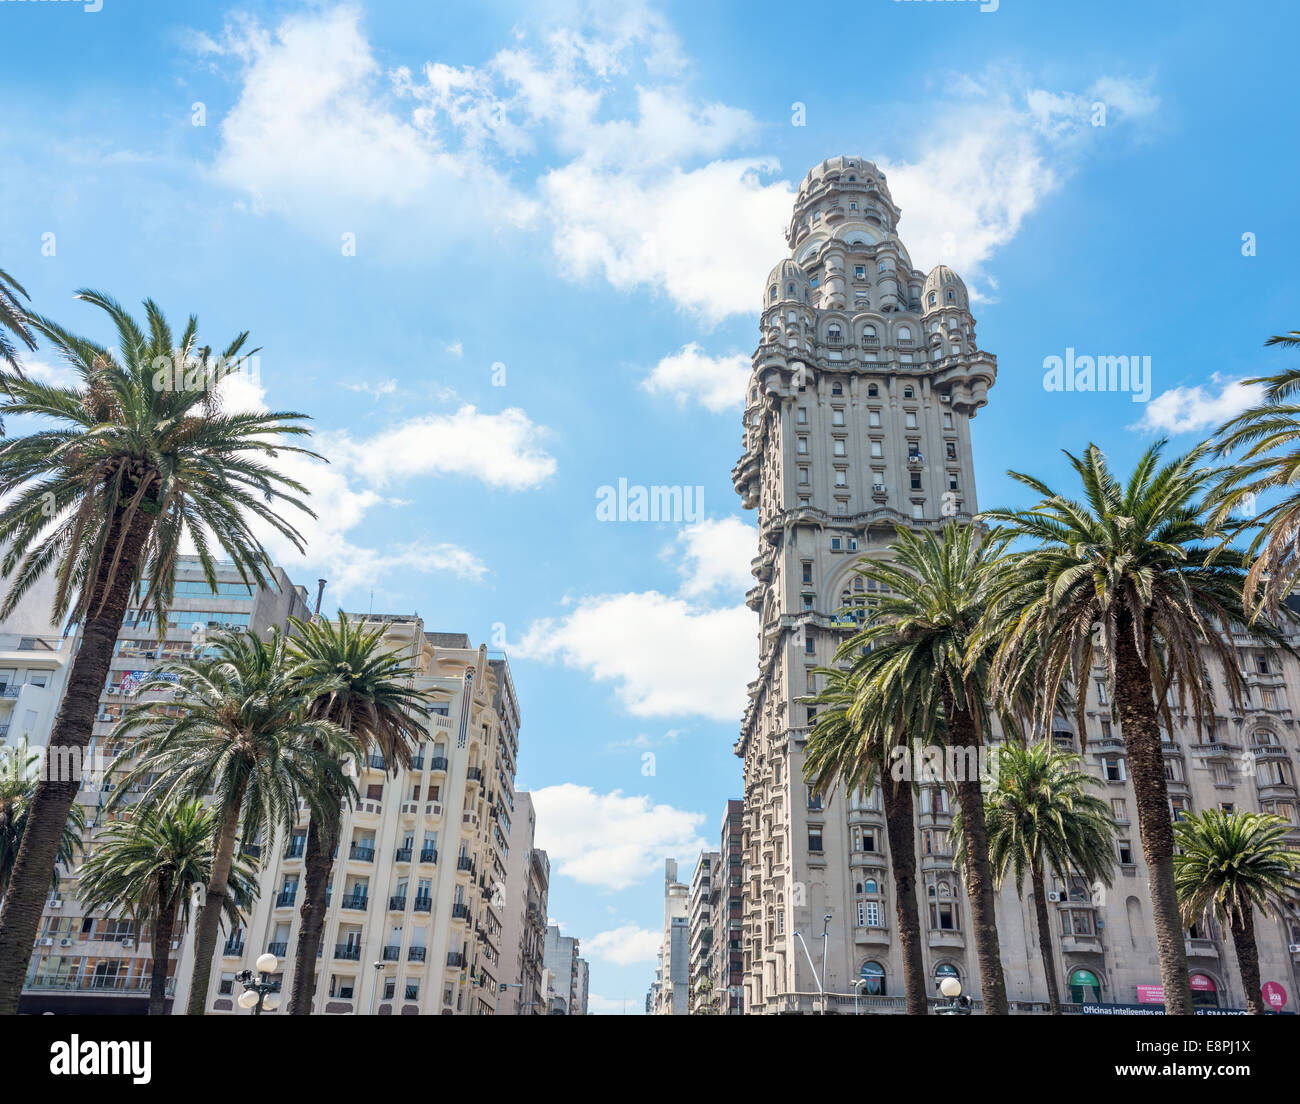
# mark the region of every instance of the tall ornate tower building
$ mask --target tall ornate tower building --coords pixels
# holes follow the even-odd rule
[[[800,932],[821,973],[823,917],[831,916],[826,948],[826,990],[850,992],[866,957],[896,979],[900,966],[887,921],[883,815],[872,795],[833,794],[821,803],[810,799],[802,775],[811,708],[799,701],[816,689],[813,667],[830,665],[836,648],[856,624],[850,608],[875,602],[870,586],[852,572],[859,557],[884,554],[899,524],[928,528],[975,514],[976,502],[969,425],[996,379],[996,358],[979,349],[965,284],[942,264],[927,275],[914,267],[897,231],[900,214],[880,169],[860,157],[840,156],[817,165],[801,183],[787,234],[791,255],[773,269],[762,290],[761,341],[755,354],[744,416],[743,455],[731,474],[745,507],[758,509],[759,545],[748,602],[760,615],[758,670],[735,751],[744,761],[744,1007],[755,1012],[810,1008],[818,986],[794,932]],[[949,857],[942,858],[946,893],[959,892]],[[922,813],[940,828],[947,830],[946,808]]]

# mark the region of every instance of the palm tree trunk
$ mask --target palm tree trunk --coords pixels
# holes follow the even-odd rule
[[[961,812],[965,851],[964,874],[971,911],[980,977],[981,997],[985,1014],[1004,1015],[1009,1014],[995,914],[995,895],[985,819],[982,787],[978,772],[965,769],[962,777],[953,782]],[[947,711],[949,744],[965,751],[978,748],[979,743],[973,717],[968,711],[955,707],[949,699]],[[969,766],[974,757],[967,754],[962,760],[961,766]]]
[[[1194,1015],[1183,928],[1174,883],[1173,859],[1174,839],[1161,742],[1149,669],[1144,665],[1133,639],[1133,624],[1130,618],[1122,615],[1117,624],[1116,665],[1116,703],[1134,790],[1144,853],[1150,876],[1149,886],[1166,1011],[1170,1015]]]
[[[222,812],[214,842],[214,850],[206,896],[197,918],[195,942],[195,959],[186,1011],[186,1015],[204,1015],[205,1007],[230,870],[232,865],[245,787],[242,783]]]
[[[1255,936],[1252,906],[1247,902],[1239,920],[1235,918],[1230,927],[1245,994],[1247,1013],[1253,1015],[1264,1015],[1266,1010],[1263,1004],[1257,944]]]
[[[338,819],[322,828],[313,815],[308,825],[304,859],[304,898],[300,914],[301,918],[296,947],[289,1015],[311,1015],[314,996],[317,958],[324,927],[328,891],[339,834]]]
[[[1036,863],[1032,869],[1032,885],[1038,929],[1039,947],[1046,979],[1050,1015],[1062,1015],[1061,1004],[1053,953],[1049,912],[1047,906],[1044,875],[1041,865]]]
[[[0,1016],[15,1015],[69,812],[81,785],[81,756],[91,737],[101,693],[106,685],[112,654],[130,599],[132,582],[153,518],[139,509],[121,541],[121,554],[115,575],[109,572],[121,530],[122,513],[120,509],[110,529],[88,603],[88,613],[77,651],[70,668],[65,695],[56,718],[28,814],[26,826],[0,914]]]
[[[152,940],[153,957],[151,967],[151,983],[148,1010],[148,1015],[163,1015],[165,1007],[168,969],[170,961],[171,944],[178,904],[171,890],[170,877],[160,873],[158,890],[159,910],[155,919]]]
[[[925,1015],[928,1011],[927,984],[922,957],[921,934],[916,888],[915,828],[913,810],[913,795],[910,780],[893,780],[884,771],[881,784],[894,886],[895,908],[903,965],[906,1011],[910,1015]]]

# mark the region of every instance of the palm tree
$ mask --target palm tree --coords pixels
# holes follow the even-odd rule
[[[1027,745],[1009,740],[996,750],[996,784],[986,796],[985,816],[988,829],[991,865],[998,889],[1012,872],[1018,894],[1028,872],[1034,900],[1040,953],[1046,978],[1051,1015],[1061,1015],[1061,1003],[1053,952],[1045,880],[1048,869],[1068,887],[1071,874],[1109,886],[1112,881],[1115,824],[1106,801],[1086,791],[1088,786],[1101,786],[1100,780],[1080,768],[1082,756],[1059,752],[1046,740]],[[952,829],[958,858],[963,858],[961,811],[954,814]]]
[[[1268,814],[1208,809],[1202,815],[1188,814],[1174,827],[1178,851],[1174,856],[1175,885],[1184,921],[1189,924],[1210,913],[1232,933],[1249,1014],[1264,1014],[1254,923],[1254,910],[1257,906],[1264,915],[1281,915],[1300,890],[1300,858],[1286,840],[1293,827],[1282,818]]]
[[[851,673],[839,668],[818,668],[815,673],[824,683],[819,693],[807,700],[817,708],[805,750],[804,776],[820,795],[840,783],[844,793],[867,792],[879,782],[885,814],[900,947],[902,952],[906,1009],[908,1015],[923,1015],[928,1013],[928,990],[922,956],[922,940],[916,889],[915,823],[912,780],[891,769],[893,749],[903,743],[904,734],[889,727],[890,717],[874,710],[878,702],[868,694],[859,694],[859,687],[873,678],[873,669],[885,654],[883,650],[868,652],[869,663]]]
[[[116,807],[139,791],[141,808],[208,796],[217,817],[207,896],[196,920],[195,960],[186,1014],[203,1015],[222,911],[238,837],[251,842],[264,831],[291,830],[303,800],[313,815],[321,815],[336,793],[350,793],[350,784],[341,767],[341,755],[356,752],[347,734],[332,722],[307,716],[311,701],[301,682],[291,676],[284,636],[276,629],[268,642],[250,632],[216,634],[208,654],[190,660],[160,664],[141,685],[140,692],[173,691],[181,710],[176,717],[157,711],[158,701],[138,702],[127,711],[116,731],[124,738],[134,738],[134,763],[116,789],[108,807]]]
[[[146,301],[147,333],[113,299],[85,290],[78,296],[105,311],[120,335],[117,353],[34,315],[29,322],[81,377],[78,386],[64,388],[0,372],[0,415],[35,414],[43,427],[0,446],[0,499],[8,498],[0,523],[0,575],[11,580],[0,614],[6,617],[42,575],[52,570],[56,580],[53,620],[73,616],[82,630],[50,741],[51,756],[79,756],[89,740],[113,648],[134,588],[148,579],[142,604],[153,608],[161,633],[173,593],[175,561],[185,539],[192,543],[215,591],[214,551],[231,559],[246,582],[265,584],[271,564],[249,521],[258,520],[303,548],[299,533],[275,511],[284,501],[302,510],[305,488],[267,465],[279,452],[306,452],[285,442],[309,433],[298,414],[224,412],[216,384],[241,367],[246,334],[239,335],[218,358],[197,344],[194,316],[177,341],[157,305]],[[80,782],[76,778],[49,777],[39,783],[32,801],[29,824],[0,919],[0,1015],[14,1014],[40,916],[47,874]]]
[[[11,880],[15,863],[27,826],[32,799],[37,784],[36,774],[40,756],[29,751],[25,743],[9,757],[8,768],[0,772],[0,901],[6,896]],[[84,828],[84,817],[79,806],[73,806],[60,838],[55,861],[51,866],[49,885],[57,888],[59,881],[58,867],[71,868],[82,845],[81,834]]]
[[[37,346],[32,331],[28,315],[18,298],[31,299],[25,289],[8,273],[0,268],[0,358],[15,372],[21,374],[21,368],[17,356],[17,350],[12,340],[11,335],[29,350],[35,350]]]
[[[973,527],[950,522],[939,532],[915,533],[900,527],[887,562],[863,560],[858,573],[886,589],[868,625],[841,645],[839,656],[859,655],[850,671],[857,678],[855,710],[889,732],[947,742],[957,777],[949,780],[964,815],[965,850],[964,879],[970,904],[984,1010],[990,1014],[1007,1014],[1008,1007],[1000,954],[978,761],[982,743],[990,728],[987,654],[972,653],[971,642],[984,613],[989,585],[1006,541],[998,533],[983,535]]]
[[[337,626],[323,620],[292,622],[294,638],[289,647],[293,676],[310,702],[308,713],[312,718],[332,722],[351,735],[360,756],[378,755],[392,774],[411,765],[411,750],[426,731],[417,717],[433,693],[411,686],[417,671],[400,652],[383,648],[383,626],[368,631],[339,611]],[[324,817],[310,817],[304,854],[304,894],[289,1009],[290,1015],[309,1015],[314,997],[316,965],[346,792],[340,790],[326,806]]]
[[[1263,399],[1218,428],[1216,454],[1221,457],[1240,451],[1235,461],[1223,469],[1215,489],[1218,504],[1213,520],[1224,523],[1237,510],[1243,514],[1229,530],[1234,534],[1250,529],[1256,530],[1247,552],[1254,560],[1246,581],[1247,606],[1275,618],[1281,603],[1290,593],[1300,573],[1300,493],[1293,489],[1300,480],[1300,369],[1295,368],[1275,374],[1246,380],[1244,384],[1264,387]],[[1268,338],[1265,346],[1300,347],[1300,330]],[[1272,505],[1257,513],[1255,508],[1258,497],[1280,490],[1283,495]]]
[[[1124,737],[1147,866],[1164,991],[1170,1014],[1192,1014],[1191,994],[1184,939],[1173,882],[1173,834],[1161,746],[1160,720],[1172,730],[1171,696],[1176,683],[1179,712],[1193,714],[1198,731],[1215,710],[1205,654],[1221,665],[1231,698],[1240,703],[1242,682],[1231,627],[1247,620],[1241,591],[1245,576],[1242,555],[1224,545],[1202,499],[1213,473],[1199,464],[1203,450],[1161,464],[1162,440],[1144,452],[1126,485],[1114,478],[1100,449],[1091,444],[1081,458],[1065,453],[1082,484],[1082,500],[1067,498],[1030,475],[1009,473],[1042,496],[1030,510],[990,510],[981,516],[1005,524],[1009,532],[1035,543],[1005,557],[978,640],[998,647],[991,672],[995,693],[1022,684],[1030,671],[1038,672],[1046,689],[1039,706],[1044,727],[1050,722],[1052,703],[1065,683],[1079,688],[1077,728],[1084,740],[1086,688],[1095,657],[1106,665],[1113,712]],[[1261,620],[1254,631],[1285,647],[1275,628]]]
[[[199,801],[186,801],[179,804],[142,809],[137,816],[112,823],[94,843],[93,852],[78,872],[78,894],[87,912],[102,908],[112,915],[131,915],[140,933],[147,934],[153,954],[148,1015],[163,1015],[173,939],[182,937],[189,923],[194,888],[209,884],[217,810],[204,810]],[[232,864],[223,908],[233,927],[257,897],[257,870],[251,860],[241,854]]]

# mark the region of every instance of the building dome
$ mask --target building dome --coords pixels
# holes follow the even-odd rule
[[[806,305],[811,302],[811,285],[807,275],[799,264],[790,258],[779,263],[770,273],[765,285],[763,300],[765,306],[778,302],[796,302]]]
[[[928,313],[946,308],[953,308],[963,311],[969,311],[968,293],[963,281],[952,269],[945,265],[937,265],[927,276],[922,291],[922,313]]]

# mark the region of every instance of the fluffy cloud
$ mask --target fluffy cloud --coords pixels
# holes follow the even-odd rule
[[[564,618],[535,621],[513,652],[516,657],[560,662],[585,671],[595,680],[612,682],[621,705],[634,716],[700,716],[719,721],[738,721],[746,704],[746,686],[753,676],[757,660],[756,617],[744,604],[716,609],[702,608],[684,599],[651,591],[585,597]]]
[[[716,591],[742,594],[756,584],[749,565],[758,551],[758,531],[735,516],[719,519],[710,519],[685,527],[667,554],[680,558],[680,568],[684,576],[681,592],[682,596],[694,598]]]
[[[530,791],[537,811],[537,846],[547,851],[554,869],[583,884],[616,891],[625,889],[659,871],[665,855],[695,855],[706,845],[699,832],[706,815],[651,802],[651,797],[626,795],[619,789],[602,795],[588,787],[567,783]]]
[[[1247,384],[1240,380],[1227,380],[1216,373],[1211,375],[1209,387],[1199,385],[1169,389],[1152,398],[1146,405],[1141,419],[1129,428],[1133,430],[1169,434],[1178,434],[1214,428],[1263,400],[1265,388],[1263,384]]]
[[[662,933],[640,928],[633,924],[628,924],[581,940],[583,954],[622,966],[655,962],[662,943]]]
[[[697,343],[691,341],[678,352],[662,358],[641,385],[649,393],[666,395],[674,399],[678,406],[684,406],[689,401],[697,401],[710,411],[738,413],[743,405],[746,385],[751,371],[750,359],[743,354],[715,357],[705,354]]]

